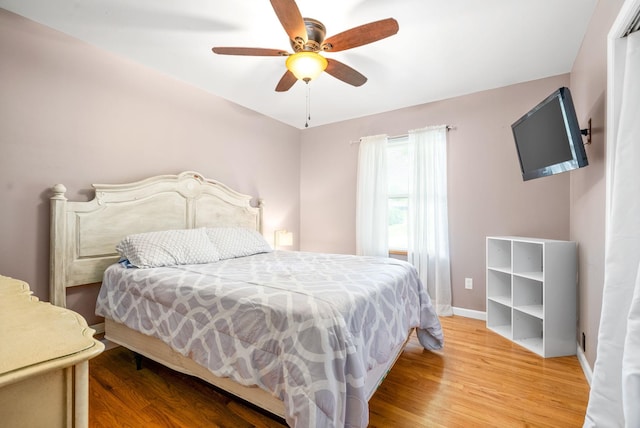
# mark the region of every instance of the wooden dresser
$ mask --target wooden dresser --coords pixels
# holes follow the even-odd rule
[[[9,428],[18,427],[32,428],[45,427],[88,427],[88,360],[104,351],[104,345],[93,338],[94,330],[88,327],[84,318],[72,311],[39,301],[31,292],[28,283],[0,275],[0,426]]]

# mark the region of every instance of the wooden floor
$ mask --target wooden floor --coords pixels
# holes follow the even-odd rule
[[[544,359],[487,330],[483,321],[459,317],[441,318],[445,333],[445,349],[437,352],[424,351],[414,337],[370,402],[370,427],[581,427],[587,404],[589,388],[576,357]],[[125,348],[113,348],[90,361],[90,424],[91,428],[108,427],[283,427],[283,421],[266,415],[243,403],[228,397],[202,381],[177,373],[145,359],[142,371],[136,371],[133,355]]]

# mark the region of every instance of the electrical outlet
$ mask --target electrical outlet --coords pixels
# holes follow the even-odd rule
[[[465,278],[465,289],[473,289],[473,282],[472,278]]]

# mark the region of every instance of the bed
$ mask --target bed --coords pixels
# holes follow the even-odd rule
[[[286,420],[290,426],[368,426],[368,401],[395,362],[414,328],[424,349],[440,349],[443,344],[442,330],[427,294],[411,264],[391,259],[273,250],[256,238],[262,230],[263,204],[251,205],[252,199],[196,172],[189,171],[176,175],[162,175],[127,184],[94,185],[95,197],[89,201],[66,201],[64,185],[54,185],[51,200],[51,301],[65,307],[66,287],[102,282],[96,310],[105,320],[105,338],[178,371],[198,377]],[[202,244],[210,255],[202,236],[207,236],[219,252],[209,263],[172,263],[146,269],[132,267],[120,262],[123,243],[135,237],[164,236],[177,231]],[[237,253],[233,243],[242,241],[246,235],[257,239]]]

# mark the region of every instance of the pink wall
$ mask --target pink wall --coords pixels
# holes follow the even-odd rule
[[[526,182],[522,182],[510,126],[516,120],[557,88],[569,84],[569,75],[562,75],[525,83],[306,130],[302,134],[301,173],[301,250],[355,253],[355,195],[358,145],[351,143],[363,136],[385,133],[389,135],[405,134],[408,130],[434,124],[447,124],[456,127],[449,134],[448,170],[449,186],[449,210],[453,299],[454,307],[485,311],[485,236],[490,235],[515,235],[562,239],[569,239],[569,173]],[[474,278],[474,289],[469,291],[464,288],[464,277]]]
[[[218,180],[239,191],[265,199],[265,228],[268,237],[274,229],[283,227],[296,231],[299,225],[299,130],[271,119],[149,69],[96,48],[6,11],[0,8],[0,142],[0,274],[27,280],[38,297],[48,301],[48,233],[49,188],[56,183],[66,184],[68,199],[85,201],[92,196],[91,183],[121,183],[140,179],[151,175],[178,173],[185,170],[195,170],[210,178]],[[91,319],[92,293],[72,292],[69,305]]]
[[[599,1],[571,73],[571,89],[579,120],[583,127],[592,118],[593,137],[591,145],[588,147],[589,167],[571,174],[571,192],[570,237],[579,243],[579,302],[578,338],[584,331],[586,338],[585,356],[592,368],[595,362],[597,341],[600,318],[604,276],[605,219],[606,183],[605,163],[606,143],[605,139],[606,129],[605,117],[606,113],[607,59],[607,34],[624,1],[620,0]]]

